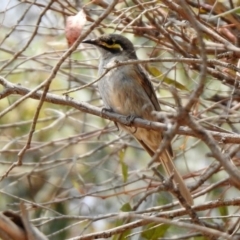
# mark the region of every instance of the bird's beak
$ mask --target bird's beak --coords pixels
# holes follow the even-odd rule
[[[87,39],[81,42],[84,43],[95,45],[98,45],[98,43],[97,39]]]

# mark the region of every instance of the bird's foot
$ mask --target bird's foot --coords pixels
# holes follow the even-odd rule
[[[114,112],[113,109],[105,107],[103,107],[101,111],[101,115],[104,113],[110,112]],[[119,131],[119,127],[118,124],[114,121],[114,124],[117,128]]]
[[[104,107],[101,109],[101,116],[103,113],[112,112],[114,111],[110,108]]]
[[[137,116],[133,115],[129,115],[126,117],[126,121],[125,125],[130,126],[132,125],[135,118],[137,118]]]

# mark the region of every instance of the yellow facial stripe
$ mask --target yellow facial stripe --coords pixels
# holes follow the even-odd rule
[[[105,42],[101,42],[100,45],[104,46],[110,49],[117,49],[122,51],[123,50],[120,44],[115,43],[111,45],[110,45]]]

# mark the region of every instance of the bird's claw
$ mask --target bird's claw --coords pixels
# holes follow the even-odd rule
[[[112,112],[114,111],[110,108],[104,107],[101,109],[101,116],[103,113]]]
[[[126,118],[126,124],[127,126],[131,126],[133,122],[136,117],[135,115],[128,115]]]
[[[103,107],[101,111],[103,112],[107,111],[105,112],[113,112],[113,110],[112,109],[107,107]]]

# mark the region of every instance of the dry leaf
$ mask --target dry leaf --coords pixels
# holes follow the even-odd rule
[[[65,31],[67,42],[68,40],[68,45],[70,48],[73,44],[78,38],[81,34],[81,33],[86,21],[86,16],[83,10],[83,8],[77,15],[68,17],[66,23]]]

